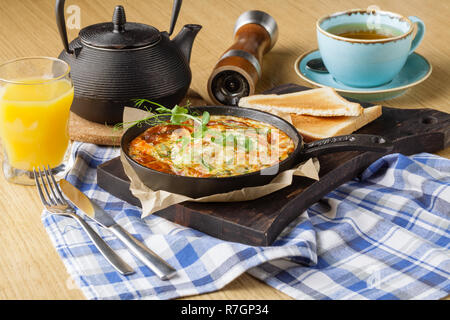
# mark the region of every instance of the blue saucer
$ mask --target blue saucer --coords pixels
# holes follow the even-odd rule
[[[428,78],[432,71],[432,66],[424,57],[416,53],[411,54],[408,58],[403,68],[400,72],[393,80],[386,84],[380,86],[368,88],[361,88],[348,86],[336,80],[328,73],[321,73],[315,72],[307,68],[306,64],[309,60],[321,57],[319,50],[314,50],[301,55],[296,61],[294,67],[297,74],[304,80],[318,87],[332,87],[343,96],[353,98],[362,101],[372,102],[373,101],[387,100],[401,95],[407,90]]]

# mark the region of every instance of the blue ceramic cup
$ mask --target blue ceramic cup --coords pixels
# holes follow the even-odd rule
[[[418,46],[424,36],[425,24],[418,18],[413,16],[405,17],[398,14],[379,10],[372,10],[356,9],[331,15],[318,19],[316,27],[319,50],[324,63],[327,69],[336,80],[353,87],[375,87],[389,82],[398,74],[403,67],[408,57]],[[389,35],[388,38],[378,39],[359,39],[339,36],[347,32],[358,31],[351,28],[362,28]],[[417,31],[414,38],[413,33],[415,23],[417,26]]]

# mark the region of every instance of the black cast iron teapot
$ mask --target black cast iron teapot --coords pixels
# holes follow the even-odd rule
[[[100,123],[114,124],[122,121],[124,106],[134,106],[132,99],[143,98],[156,102],[168,107],[172,107],[184,98],[190,85],[192,79],[189,63],[193,41],[201,26],[194,24],[185,25],[178,35],[171,40],[170,36],[174,29],[182,1],[178,0],[174,1],[169,32],[162,32],[151,26],[139,23],[127,22],[123,6],[115,6],[112,22],[100,23],[85,27],[80,31],[79,36],[69,44],[67,37],[64,13],[64,0],[56,0],[56,17],[58,27],[65,49],[58,57],[71,65],[71,73],[74,85],[75,95],[71,110],[83,118]]]

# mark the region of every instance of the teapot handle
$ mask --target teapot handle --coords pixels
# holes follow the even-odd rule
[[[56,13],[56,20],[59,32],[61,38],[66,52],[70,54],[74,54],[74,51],[69,48],[69,44],[66,29],[64,10],[65,0],[56,0],[55,15]]]
[[[170,26],[169,33],[169,37],[173,33],[175,26],[179,13],[182,4],[182,0],[174,0],[172,11]]]

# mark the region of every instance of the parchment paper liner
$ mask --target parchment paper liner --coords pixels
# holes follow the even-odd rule
[[[261,186],[251,187],[220,194],[216,194],[195,199],[182,195],[172,193],[162,190],[153,190],[144,185],[121,151],[120,157],[124,170],[130,181],[130,190],[133,195],[140,200],[142,207],[142,218],[172,205],[186,201],[203,202],[233,202],[251,200],[259,198],[279,190],[291,184],[294,176],[301,176],[310,178],[315,180],[319,180],[319,163],[317,159],[310,159],[302,163],[291,169],[282,172],[275,176],[273,180],[268,184]],[[131,108],[125,108],[124,113],[124,123],[138,119],[142,119],[149,114],[139,109]]]

